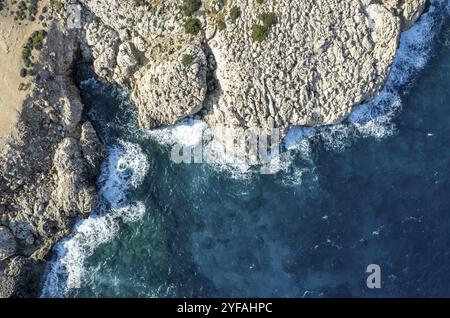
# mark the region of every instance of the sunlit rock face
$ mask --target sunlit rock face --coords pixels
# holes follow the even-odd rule
[[[355,106],[371,99],[379,92],[386,80],[396,52],[401,31],[409,27],[421,14],[426,0],[408,1],[396,0],[362,1],[324,0],[320,1],[296,0],[265,1],[261,4],[248,0],[237,0],[224,5],[219,1],[203,1],[201,8],[193,14],[203,26],[196,36],[187,34],[184,25],[187,18],[183,15],[182,1],[172,0],[136,7],[133,1],[83,0],[84,5],[90,10],[86,20],[86,42],[91,51],[96,71],[107,80],[129,87],[132,92],[132,98],[138,108],[140,123],[144,128],[151,129],[174,123],[195,113],[201,113],[210,126],[271,129],[275,127],[284,132],[292,125],[316,126],[339,123],[348,116]],[[255,38],[255,26],[264,26],[268,18],[270,23],[261,39]],[[234,7],[238,8],[238,16],[232,13]]]

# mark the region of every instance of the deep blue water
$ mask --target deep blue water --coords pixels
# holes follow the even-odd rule
[[[51,266],[43,294],[47,296],[99,297],[234,297],[257,296],[321,297],[368,296],[408,297],[450,296],[450,192],[450,23],[445,11],[433,12],[435,24],[431,29],[428,19],[402,38],[402,46],[391,80],[378,100],[355,114],[346,124],[309,133],[310,137],[291,142],[297,145],[283,155],[284,168],[274,175],[263,175],[210,164],[175,164],[170,159],[171,145],[163,137],[186,139],[198,128],[187,123],[151,135],[138,130],[135,111],[126,94],[92,80],[82,84],[82,97],[91,110],[90,115],[111,152],[99,182],[102,187],[103,203],[88,221],[81,222],[73,235],[56,247],[57,257]],[[382,273],[382,289],[368,290],[366,267],[372,263],[380,265]],[[422,58],[431,54],[425,67],[421,68]],[[309,131],[298,128],[291,136]]]

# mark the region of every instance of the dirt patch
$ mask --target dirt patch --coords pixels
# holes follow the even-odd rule
[[[19,22],[14,20],[8,10],[3,10],[0,14],[0,150],[5,142],[7,137],[16,132],[14,128],[24,100],[32,87],[32,83],[30,82],[30,78],[21,78],[20,71],[24,66],[22,60],[22,47],[33,32],[42,28],[37,18],[34,22],[26,21]],[[29,85],[30,87],[24,90],[19,90],[21,84]],[[40,7],[46,6],[47,1],[41,1]]]

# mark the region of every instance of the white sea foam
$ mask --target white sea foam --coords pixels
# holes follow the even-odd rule
[[[413,27],[401,35],[400,46],[384,89],[371,101],[357,107],[345,123],[336,125],[316,128],[306,127],[291,127],[284,141],[284,147],[286,151],[273,159],[277,164],[274,173],[279,173],[288,179],[286,184],[294,185],[301,184],[301,179],[294,183],[293,176],[302,177],[306,172],[314,169],[314,165],[311,152],[313,148],[312,142],[319,139],[324,148],[334,151],[342,151],[351,145],[355,138],[373,137],[377,139],[385,138],[392,135],[397,131],[392,119],[401,109],[402,103],[399,91],[411,82],[416,74],[425,67],[432,54],[434,40],[443,16],[441,10],[444,5],[450,6],[449,0],[432,0],[429,9]],[[196,145],[202,141],[202,134],[207,128],[206,123],[200,120],[191,120],[185,120],[174,126],[150,132],[147,134],[162,144],[168,144],[178,143],[184,145]],[[212,154],[206,162],[219,171],[229,171],[234,178],[247,178],[257,171],[245,160],[230,160],[220,143],[213,141],[206,148]],[[292,164],[295,156],[300,156],[305,165],[293,168]]]
[[[300,127],[291,128],[285,140],[285,147],[290,151],[303,150],[302,156],[308,157],[304,149],[312,149],[312,147],[306,147],[305,143],[312,142],[320,138],[321,144],[327,149],[335,151],[341,151],[347,148],[357,138],[373,137],[379,139],[391,136],[397,131],[392,119],[403,108],[399,89],[404,89],[406,85],[410,84],[418,72],[424,68],[432,55],[435,37],[444,19],[444,13],[440,12],[444,5],[450,10],[450,0],[431,0],[430,8],[412,28],[402,34],[398,51],[385,87],[373,100],[356,108],[345,123],[331,126],[314,128]],[[305,167],[299,167],[300,171],[304,172]]]
[[[137,144],[120,141],[119,145],[111,149],[107,160],[103,165],[99,183],[101,187],[101,203],[88,219],[78,222],[72,234],[55,246],[56,259],[49,264],[48,270],[41,297],[63,297],[69,289],[80,287],[85,275],[84,268],[84,263],[88,257],[92,255],[98,246],[111,241],[118,234],[120,222],[130,223],[141,219],[145,212],[144,202],[127,203],[126,197],[130,189],[140,187],[149,169],[148,159]]]
[[[314,175],[313,141],[319,138],[325,147],[337,151],[344,149],[357,137],[366,137],[383,138],[396,132],[392,119],[401,107],[401,98],[398,90],[409,83],[418,72],[424,68],[430,57],[433,49],[433,41],[443,14],[437,10],[438,5],[445,5],[450,13],[450,0],[432,0],[429,10],[414,27],[402,35],[399,50],[394,62],[391,73],[384,89],[374,100],[356,108],[346,123],[329,127],[312,128],[294,127],[290,130],[284,142],[285,151],[280,156],[279,170],[281,182],[288,186],[301,184],[305,175]],[[119,222],[133,222],[141,218],[145,212],[145,206],[141,201],[127,206],[127,195],[130,188],[137,187],[142,183],[149,166],[146,157],[137,145],[123,142],[111,150],[107,163],[103,165],[100,181],[102,204],[88,219],[78,223],[71,236],[56,245],[55,250],[57,259],[49,264],[48,272],[42,293],[42,297],[61,297],[71,288],[79,287],[85,276],[83,264],[99,245],[110,241],[116,236],[119,229]],[[174,126],[146,133],[151,138],[164,145],[182,144],[186,146],[192,146],[202,142],[202,135],[207,126],[203,121],[193,120],[186,120]],[[216,160],[209,163],[218,170],[229,171],[233,177],[248,178],[254,170],[244,161],[230,164],[227,157],[215,156]],[[213,142],[209,144],[210,150],[226,154],[219,143]],[[83,85],[98,85],[92,80],[88,80]],[[294,165],[293,160],[301,158],[301,165]],[[133,127],[133,135],[141,133],[138,128]],[[110,206],[110,212],[104,213],[106,206]]]
[[[150,131],[144,131],[146,136],[155,140],[161,144],[166,145],[180,144],[187,147],[192,146],[196,146],[202,143],[203,135],[208,127],[204,121],[196,119],[185,119],[177,124],[172,126]]]
[[[250,170],[251,166],[246,159],[238,157],[226,150],[222,144],[213,139],[211,131],[203,120],[190,118],[182,121],[175,125],[151,131],[145,131],[145,136],[154,140],[163,145],[170,146],[177,144],[186,147],[193,147],[200,146],[203,152],[203,162],[209,164],[219,171],[228,172],[231,177],[244,178],[250,175],[246,173]]]

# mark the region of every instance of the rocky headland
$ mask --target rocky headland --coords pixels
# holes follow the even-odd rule
[[[0,159],[0,297],[37,297],[46,260],[51,256],[51,249],[56,242],[69,233],[77,219],[88,216],[97,203],[98,199],[96,183],[100,161],[103,155],[103,148],[92,125],[86,117],[83,105],[72,77],[72,70],[80,51],[78,30],[67,30],[64,23],[64,15],[60,16],[55,13],[54,21],[50,23],[46,29],[46,39],[39,56],[30,68],[35,75],[32,80],[33,86],[21,109],[14,133],[1,150]]]
[[[38,296],[40,279],[54,243],[68,234],[76,220],[87,216],[97,204],[98,198],[96,182],[104,149],[86,113],[73,78],[73,69],[77,59],[91,64],[97,75],[102,79],[127,89],[138,110],[139,122],[144,129],[153,129],[172,124],[195,114],[203,117],[210,127],[225,127],[236,130],[249,128],[268,130],[279,127],[283,134],[293,125],[319,126],[339,123],[345,119],[356,106],[375,97],[385,83],[398,47],[400,34],[416,21],[425,8],[426,0],[185,0],[122,0],[82,0],[78,1],[53,1],[52,19],[45,24],[45,41],[38,42],[40,52],[35,63],[30,63],[28,73],[33,75],[33,85],[19,115],[15,133],[1,150],[0,161],[0,297],[21,297]],[[69,7],[80,13],[79,27],[73,20]]]
[[[311,1],[268,0],[260,1],[251,0],[161,1],[141,1],[139,5],[132,1],[80,0],[89,14],[85,15],[86,44],[91,48],[95,71],[106,80],[130,88],[132,99],[137,106],[142,127],[152,129],[171,124],[194,114],[200,114],[211,127],[279,129],[284,133],[293,125],[319,126],[339,123],[346,118],[356,106],[373,98],[384,85],[398,46],[400,34],[414,23],[424,9],[427,0],[355,0],[345,1],[333,0]]]

